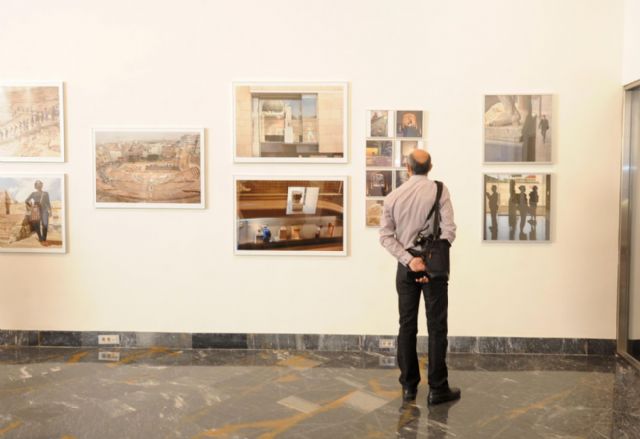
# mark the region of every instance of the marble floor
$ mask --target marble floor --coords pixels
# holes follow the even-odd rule
[[[463,396],[459,402],[432,407],[426,406],[426,385],[421,383],[416,404],[402,407],[394,358],[374,353],[348,353],[241,350],[174,350],[162,348],[110,350],[67,348],[6,348],[0,348],[0,439],[9,438],[217,438],[330,438],[517,438],[640,438],[640,374],[621,360],[612,357],[450,354],[450,383],[462,388]]]

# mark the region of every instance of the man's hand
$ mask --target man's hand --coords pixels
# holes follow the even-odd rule
[[[422,258],[418,257],[414,257],[409,263],[409,268],[414,272],[421,272],[426,271],[426,267],[425,263]]]
[[[416,282],[422,284],[428,283],[429,281],[428,277],[427,276],[423,276],[423,277],[416,279]]]

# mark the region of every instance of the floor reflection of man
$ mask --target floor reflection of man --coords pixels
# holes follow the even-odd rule
[[[396,438],[407,439],[416,439],[418,436],[419,423],[421,412],[419,408],[414,403],[404,403],[400,409],[400,414],[398,420],[396,434]]]
[[[485,194],[488,200],[491,217],[491,226],[489,226],[491,233],[491,240],[497,240],[498,228],[497,215],[499,203],[499,199],[500,195],[497,191],[497,185],[491,185],[491,194],[487,192]]]

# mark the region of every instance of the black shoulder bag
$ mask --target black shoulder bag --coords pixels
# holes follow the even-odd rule
[[[408,251],[414,256],[420,257],[424,260],[427,267],[426,273],[422,272],[409,272],[410,276],[415,279],[421,278],[426,275],[430,279],[448,279],[450,266],[449,257],[450,244],[448,240],[439,238],[441,234],[440,221],[441,217],[440,212],[440,201],[443,188],[443,183],[436,180],[437,192],[435,203],[428,215],[426,220],[427,224],[426,228],[420,232],[414,240],[413,245]],[[431,233],[428,232],[428,222],[434,214],[434,227]]]

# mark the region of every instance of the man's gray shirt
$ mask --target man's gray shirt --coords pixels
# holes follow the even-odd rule
[[[393,191],[385,198],[380,233],[380,242],[402,265],[407,265],[413,257],[406,249],[413,247],[413,242],[419,232],[427,226],[426,219],[435,202],[437,191],[437,184],[424,175],[412,175],[409,180]],[[440,201],[441,227],[441,238],[453,243],[456,235],[456,226],[454,222],[454,215],[448,188],[443,184],[443,190]],[[433,215],[429,222],[429,230],[433,229]]]

